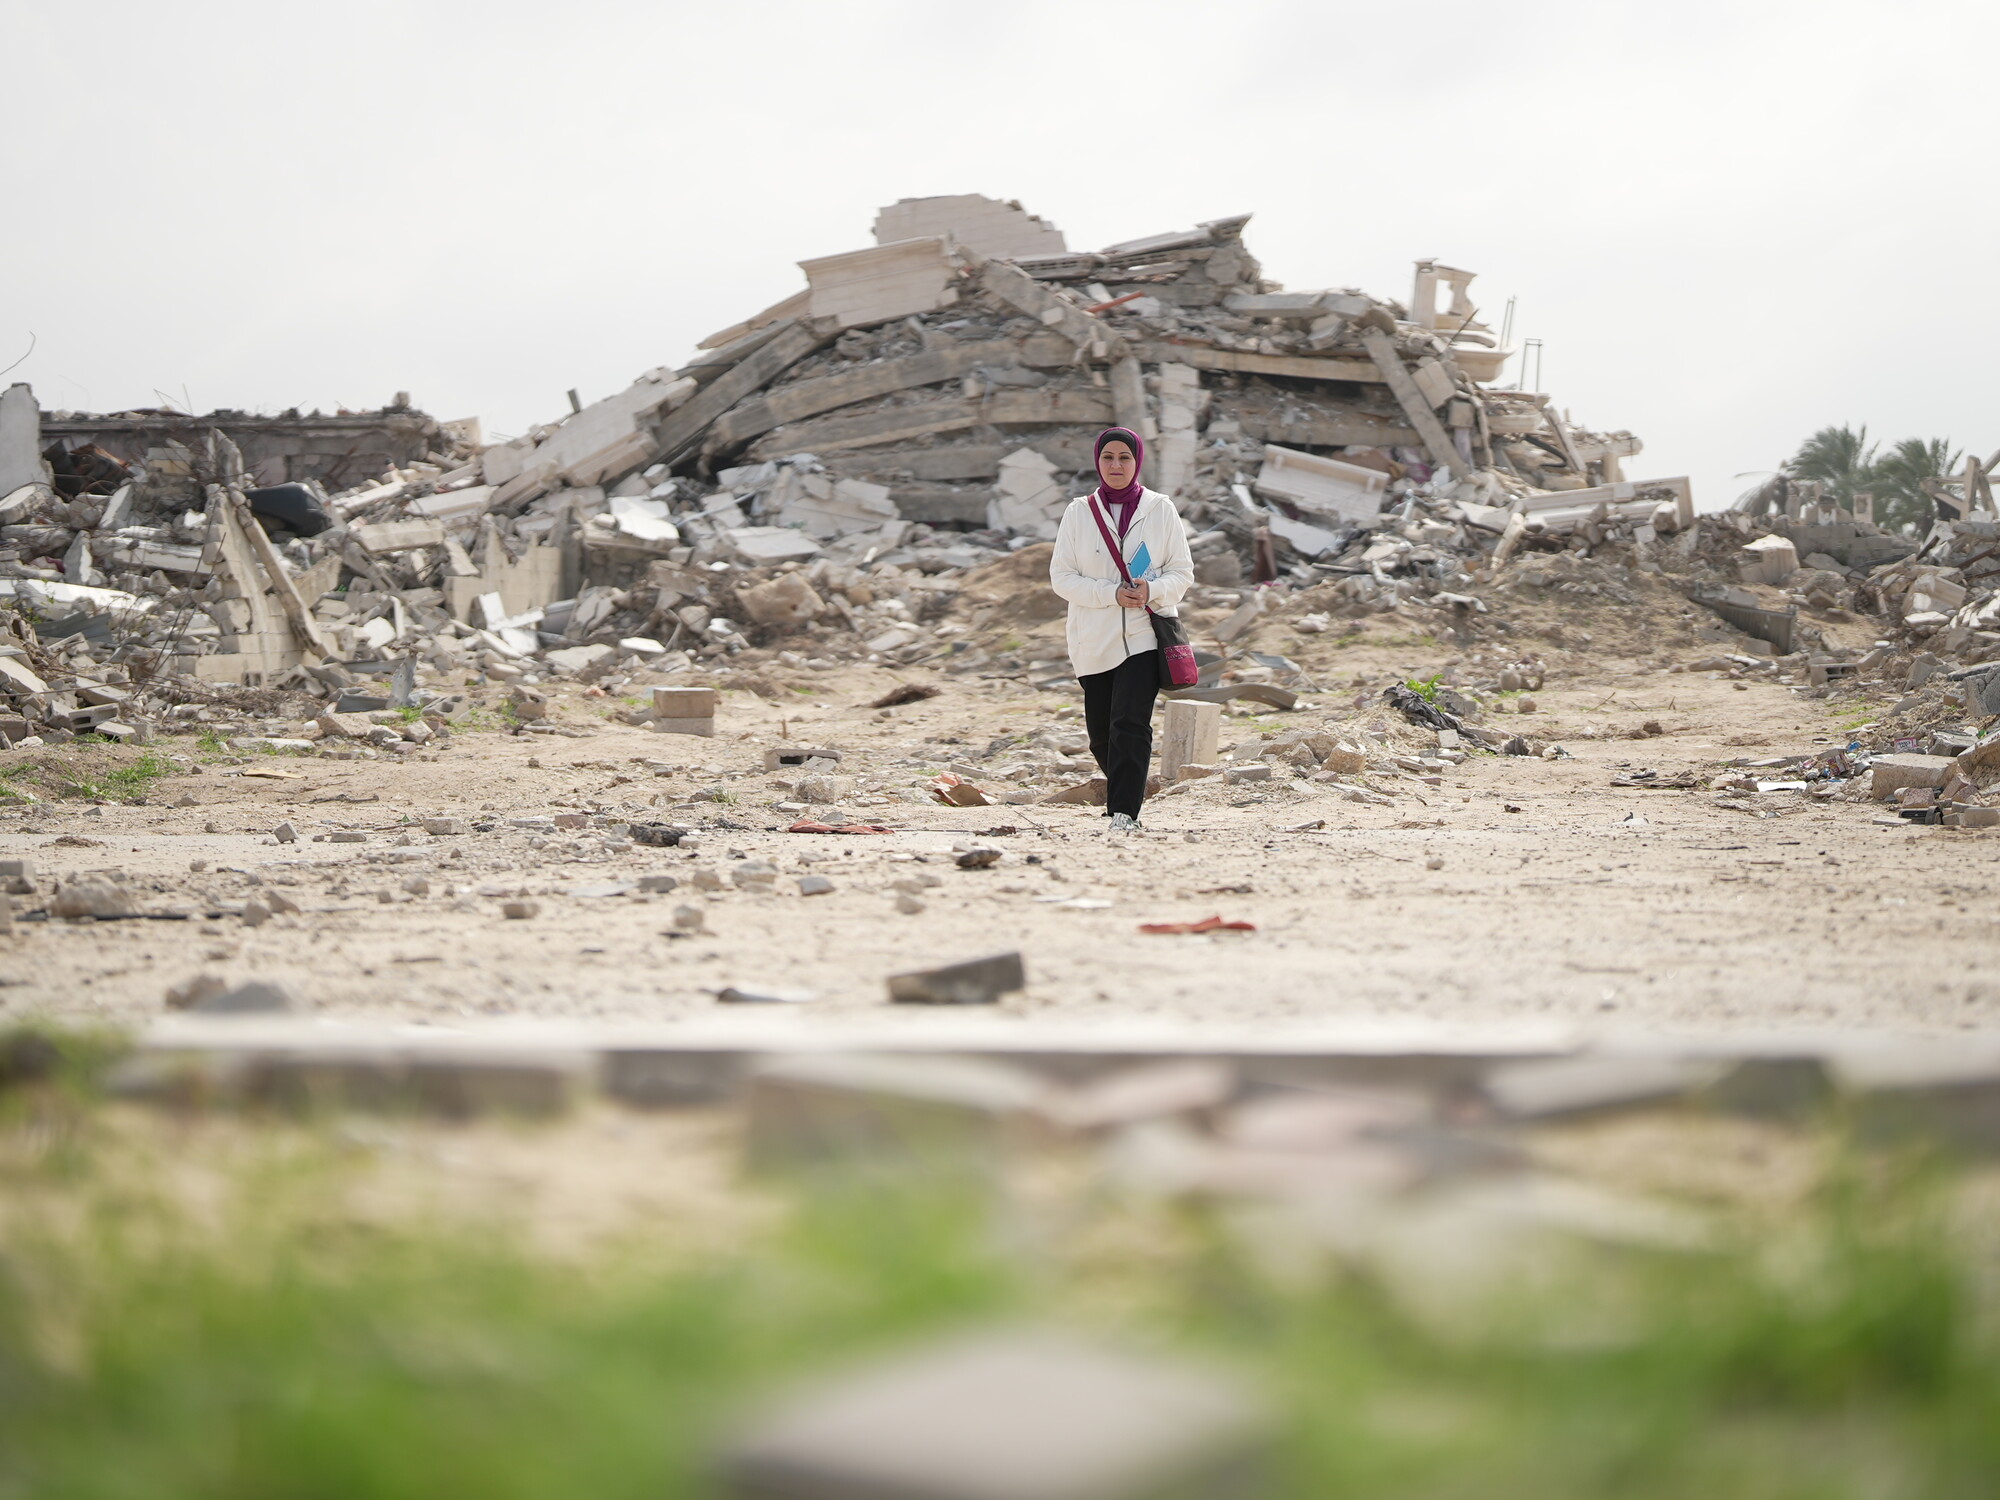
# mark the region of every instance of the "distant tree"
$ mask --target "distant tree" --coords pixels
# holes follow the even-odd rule
[[[1826,498],[1845,508],[1851,508],[1856,493],[1872,488],[1876,450],[1868,443],[1865,425],[1857,429],[1844,426],[1823,428],[1811,436],[1780,470],[1789,479],[1820,482]]]
[[[1927,478],[1941,478],[1957,472],[1962,456],[1944,439],[1923,440],[1912,438],[1897,442],[1887,455],[1874,462],[1868,485],[1875,495],[1875,517],[1878,525],[1918,536],[1927,530],[1935,514],[1931,499],[1923,490],[1922,481]]]

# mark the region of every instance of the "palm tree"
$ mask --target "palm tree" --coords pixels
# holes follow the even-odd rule
[[[1824,488],[1825,497],[1841,507],[1852,509],[1855,493],[1871,488],[1876,452],[1867,442],[1865,425],[1857,429],[1844,426],[1823,428],[1811,436],[1783,467],[1781,472],[1790,479],[1819,482]]]
[[[1875,518],[1878,525],[1916,535],[1927,530],[1935,514],[1931,498],[1925,493],[1921,482],[1927,478],[1941,478],[1954,473],[1960,467],[1960,455],[1945,439],[1907,439],[1898,442],[1888,454],[1874,463],[1868,482],[1876,495]]]

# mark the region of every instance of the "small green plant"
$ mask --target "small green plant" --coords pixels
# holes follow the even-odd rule
[[[1435,673],[1430,676],[1422,678],[1412,677],[1404,680],[1404,686],[1427,702],[1436,705],[1441,674]]]
[[[151,790],[153,783],[171,772],[171,764],[150,750],[131,763],[110,769],[92,778],[79,767],[66,764],[55,767],[59,793],[62,797],[102,801],[127,801],[143,798]]]
[[[406,705],[394,710],[401,721],[405,723],[413,723],[423,718],[423,709],[416,705]]]

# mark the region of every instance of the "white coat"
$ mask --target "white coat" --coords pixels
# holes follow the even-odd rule
[[[1068,603],[1066,636],[1069,658],[1078,677],[1114,670],[1130,655],[1157,649],[1157,641],[1145,609],[1126,609],[1114,601],[1123,580],[1091,513],[1088,496],[1072,500],[1060,520],[1050,565],[1050,581],[1055,592]],[[1172,616],[1194,579],[1185,528],[1171,500],[1160,492],[1144,489],[1122,544],[1133,578],[1150,584],[1150,604],[1157,613]],[[1117,536],[1115,510],[1104,509],[1113,538]]]

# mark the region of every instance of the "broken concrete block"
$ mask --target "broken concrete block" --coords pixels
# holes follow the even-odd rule
[[[724,531],[723,536],[733,550],[752,566],[767,566],[789,561],[800,561],[819,555],[821,546],[803,531],[788,527],[738,527]]]
[[[290,822],[282,822],[273,831],[273,835],[280,844],[296,843],[298,839],[298,832]]]
[[[983,256],[1009,259],[1066,253],[1067,246],[1061,230],[1025,210],[1018,202],[995,200],[976,193],[904,199],[879,210],[873,225],[873,237],[879,246],[920,238],[946,238]]]
[[[1351,525],[1366,522],[1378,514],[1389,476],[1383,472],[1335,459],[1266,444],[1254,488],[1260,493],[1283,499],[1305,511]]]
[[[1210,765],[1218,759],[1222,708],[1219,704],[1171,700],[1166,703],[1160,757],[1160,775],[1169,782],[1180,779],[1183,767],[1191,764]]]
[[[49,469],[42,457],[40,410],[31,386],[17,381],[0,394],[0,496],[11,498],[24,487],[35,486],[44,493],[52,478]]]
[[[1357,775],[1367,770],[1367,757],[1365,752],[1346,742],[1338,742],[1324,751],[1321,762],[1321,770],[1339,775]]]
[[[294,1011],[302,1008],[293,993],[284,985],[275,981],[253,980],[233,987],[221,988],[191,1000],[186,1007],[193,1013],[209,1015],[275,1013]]]
[[[1027,1071],[1001,1063],[937,1056],[831,1055],[799,1055],[763,1064],[752,1074],[747,1099],[749,1161],[756,1168],[848,1161],[864,1163],[901,1160],[950,1161],[997,1156],[1007,1145],[1044,1139],[1047,1128],[1037,1112],[1046,1086]]]
[[[1232,784],[1268,781],[1272,779],[1272,768],[1269,763],[1261,761],[1253,764],[1228,766],[1224,773],[1225,780]]]
[[[461,836],[470,833],[470,825],[466,820],[457,818],[428,818],[421,821],[421,826],[426,833],[433,836]]]
[[[1213,633],[1216,640],[1224,644],[1231,643],[1254,628],[1264,608],[1264,594],[1260,591],[1254,591],[1227,617],[1215,627]]]
[[[789,573],[740,591],[737,597],[753,621],[759,624],[787,628],[802,627],[818,617],[825,603],[801,574]]]
[[[719,694],[714,688],[655,687],[652,691],[653,717],[651,727],[655,732],[713,737]]]
[[[1768,535],[1743,547],[1740,552],[1739,574],[1743,582],[1777,586],[1799,566],[1796,548],[1789,539],[1775,535]]]
[[[1252,1393],[1216,1372],[1149,1354],[1139,1356],[1052,1332],[1008,1331],[967,1336],[853,1371],[780,1407],[729,1447],[719,1464],[726,1495],[744,1500],[837,1500],[865,1496],[904,1496],[935,1500],[1160,1500],[1197,1496],[1241,1500],[1264,1493],[1267,1424]]]
[[[210,974],[200,974],[179,985],[169,987],[164,996],[164,1004],[171,1009],[192,1009],[203,1001],[222,994],[230,988],[224,979]]]
[[[889,997],[893,1003],[945,1004],[995,1004],[1004,994],[1026,988],[1024,968],[1019,952],[1007,952],[937,968],[892,975],[888,981]]]
[[[800,778],[796,784],[795,795],[801,801],[809,804],[829,806],[836,805],[851,795],[853,783],[850,778],[818,774],[813,774]]]
[[[720,701],[718,690],[708,687],[656,687],[651,690],[654,719],[714,719]]]
[[[358,526],[353,529],[353,536],[368,553],[377,555],[429,546],[443,546],[446,534],[444,526],[437,521],[418,518],[382,522]]]
[[[1943,786],[1947,776],[1957,769],[1956,758],[1910,754],[1892,754],[1874,757],[1871,763],[1870,793],[1875,800],[1884,800],[1901,789],[1910,787],[1935,788]]]
[[[618,653],[614,647],[604,644],[592,644],[547,651],[543,660],[556,671],[581,678],[590,676],[594,669],[611,665]]]
[[[66,880],[50,900],[48,910],[51,917],[71,920],[83,918],[108,919],[131,917],[138,914],[138,904],[122,884],[109,880],[83,877]]]
[[[799,263],[810,285],[809,316],[814,319],[831,318],[843,329],[873,325],[950,305],[957,297],[954,281],[957,269],[944,237],[920,237]]]

